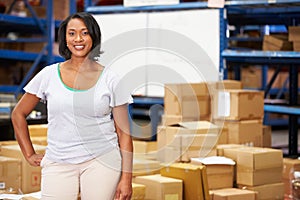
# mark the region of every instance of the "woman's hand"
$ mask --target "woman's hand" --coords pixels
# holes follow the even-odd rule
[[[43,154],[35,154],[31,155],[31,156],[27,158],[27,162],[28,161],[30,165],[35,166],[40,166],[41,161],[44,156]]]
[[[130,200],[132,195],[132,182],[130,178],[130,180],[128,179],[122,179],[122,177],[119,183],[118,183],[115,195],[115,200]]]

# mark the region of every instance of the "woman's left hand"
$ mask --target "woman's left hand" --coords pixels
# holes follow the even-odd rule
[[[117,186],[116,192],[115,195],[115,200],[129,200],[131,199],[132,191],[132,184],[131,180],[121,179]]]

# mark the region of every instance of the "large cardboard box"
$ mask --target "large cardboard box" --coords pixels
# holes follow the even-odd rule
[[[208,91],[207,85],[204,81],[203,83],[169,84],[165,84],[164,107],[164,113],[167,115],[180,115],[183,119],[187,118],[196,120],[200,120],[200,117],[210,115],[211,111],[210,110],[210,95]]]
[[[168,177],[161,176],[160,174],[155,174],[157,175],[139,176],[135,177],[133,181],[136,183],[138,183],[146,186],[145,199],[150,200],[160,200],[171,199],[182,200],[183,194],[182,195],[183,189],[183,182],[181,179],[177,179]]]
[[[283,158],[283,154],[281,150],[266,148],[250,147],[252,148],[248,148],[240,149],[237,153],[237,184],[252,186],[275,183],[281,182],[282,178]]]
[[[132,195],[131,200],[144,200],[145,198],[146,186],[141,184],[136,183],[132,183]]]
[[[229,144],[245,144],[251,146],[253,146],[262,147],[263,137],[263,124],[262,120],[258,119],[259,120],[250,120],[230,121],[215,121],[215,125],[216,124],[220,126],[221,123],[227,128],[228,132],[228,138],[227,140]]]
[[[213,200],[257,200],[257,193],[253,191],[249,190],[240,189],[236,188],[226,188],[224,189],[213,190],[212,192],[213,194]]]
[[[262,119],[264,115],[264,92],[256,90],[226,90],[217,92],[213,99],[213,112],[214,110],[213,117],[214,119],[233,120],[243,120]]]
[[[288,42],[288,35],[278,34],[274,34],[270,35],[265,35],[263,41],[263,50],[266,51],[291,51],[292,49],[292,44],[289,40]]]
[[[0,189],[3,190],[9,190],[18,191],[21,187],[21,161],[22,160],[13,158],[2,156],[0,156]]]
[[[24,193],[28,193],[40,191],[41,171],[41,167],[35,167],[30,165],[24,157],[19,146],[20,145],[5,145],[0,148],[0,155],[3,156],[9,157],[16,158],[21,160],[21,170],[22,174],[21,183],[21,191]],[[38,153],[44,154],[45,152],[46,147],[41,145],[34,145],[34,148],[37,154]]]
[[[206,167],[204,166],[195,165],[188,163],[173,163],[173,164],[166,166],[165,166],[161,169],[160,174],[163,176],[179,179],[183,180],[183,199],[188,200],[209,200],[210,196],[209,197],[209,192],[207,178]]]
[[[235,162],[232,160],[224,157],[216,156],[211,156],[213,157],[199,158],[191,158],[191,164],[201,165],[205,165],[206,167],[208,183],[208,186],[210,190],[216,189],[227,188],[232,188],[233,186],[234,170]]]
[[[257,192],[258,199],[261,200],[280,200],[284,199],[284,184],[283,182],[279,182],[279,183],[268,184],[256,186],[252,186],[238,185],[238,188],[245,189]]]

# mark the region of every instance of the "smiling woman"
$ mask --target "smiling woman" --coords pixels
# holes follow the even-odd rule
[[[83,12],[71,15],[61,23],[58,37],[60,54],[65,58],[64,62],[50,65],[41,70],[25,87],[25,93],[16,106],[12,114],[12,119],[16,136],[24,156],[32,166],[42,166],[42,178],[41,191],[43,200],[53,199],[76,200],[80,191],[81,199],[86,200],[110,199],[127,200],[131,199],[132,188],[132,154],[133,150],[128,118],[128,103],[132,103],[132,96],[128,93],[124,92],[123,85],[118,75],[110,69],[99,64],[98,59],[100,55],[101,39],[101,32],[98,24],[92,15]],[[48,130],[48,145],[45,155],[36,154],[29,136],[26,118],[39,101],[47,102]]]

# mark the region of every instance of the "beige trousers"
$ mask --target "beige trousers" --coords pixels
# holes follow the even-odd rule
[[[113,151],[90,161],[78,164],[65,164],[53,162],[44,157],[41,163],[42,169],[42,179],[41,184],[42,200],[74,200],[78,199],[79,191],[80,193],[81,200],[110,200],[114,199],[115,190],[120,178],[121,170],[121,158],[119,150],[113,150]]]

